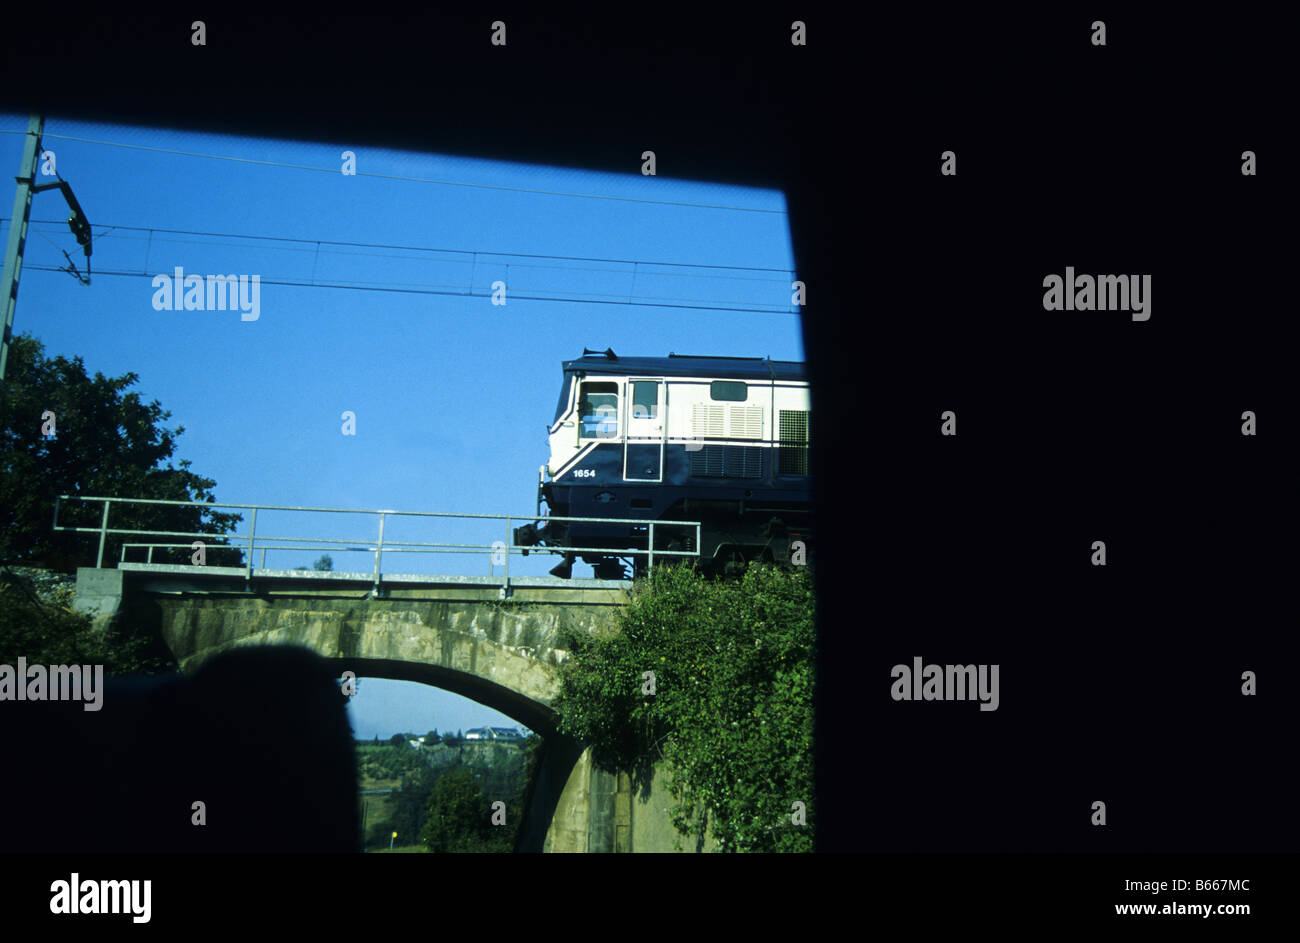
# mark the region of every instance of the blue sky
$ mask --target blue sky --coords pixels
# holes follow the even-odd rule
[[[47,355],[82,356],[90,373],[140,374],[134,390],[172,412],[168,427],[185,426],[174,460],[189,459],[195,472],[215,480],[218,502],[496,514],[532,514],[564,359],[611,346],[619,355],[709,354],[803,360],[798,316],[789,302],[794,263],[782,193],[640,174],[641,154],[630,154],[626,175],[363,147],[355,142],[304,143],[47,119],[42,140],[93,224],[92,285],[44,268],[65,266],[64,249],[84,271],[84,257],[65,223],[67,208],[57,190],[36,195],[13,329],[43,341]],[[466,699],[425,686],[374,679],[352,701],[353,726],[363,738],[514,722]],[[156,311],[152,278],[181,266],[185,274],[259,275],[261,281],[258,320],[243,321],[238,311]],[[257,532],[374,540],[376,518],[260,513]],[[486,544],[505,535],[505,522],[407,520],[385,525],[386,539]],[[487,574],[486,553],[385,556],[384,571]],[[0,171],[18,174],[27,116],[0,114]],[[512,575],[545,574],[554,558],[511,558]],[[336,570],[370,570],[372,556],[333,552]],[[268,555],[268,567],[308,565],[320,552]],[[507,305],[491,304],[492,282],[505,281]],[[354,152],[356,175],[342,174],[343,151]],[[344,411],[355,413],[355,436],[343,435]],[[0,211],[8,217],[13,195],[4,195]]]

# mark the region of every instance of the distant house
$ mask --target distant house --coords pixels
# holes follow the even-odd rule
[[[465,731],[465,740],[482,740],[515,741],[524,739],[521,733],[515,728],[493,727],[481,727]]]
[[[423,749],[426,738],[422,736],[421,737],[407,740],[408,744],[414,749],[418,751]]]

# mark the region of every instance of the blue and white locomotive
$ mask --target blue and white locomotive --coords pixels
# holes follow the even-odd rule
[[[753,559],[790,563],[792,542],[808,539],[811,524],[809,387],[803,363],[756,358],[677,356],[664,358],[624,357],[584,349],[583,357],[563,363],[564,378],[553,423],[549,427],[550,460],[539,472],[538,511],[544,501],[550,516],[700,522],[700,561],[715,571]],[[561,522],[539,516],[539,521],[515,530],[515,545],[556,548],[565,558],[551,573],[568,579],[575,555],[592,565],[598,578],[623,578],[626,574],[619,550],[648,549],[646,524]],[[655,550],[694,550],[694,527],[655,527]],[[630,555],[635,574],[647,566],[646,554]],[[593,548],[600,552],[567,553],[566,547]]]

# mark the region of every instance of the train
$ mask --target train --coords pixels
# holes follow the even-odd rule
[[[813,514],[811,491],[811,401],[804,363],[757,358],[715,356],[619,357],[611,348],[601,352],[584,348],[581,358],[562,362],[563,377],[553,421],[548,428],[550,456],[538,473],[537,520],[514,530],[514,545],[562,555],[551,575],[570,579],[575,557],[592,566],[596,579],[626,579],[646,572],[649,554],[627,554],[627,550],[648,550],[649,522],[654,521],[655,550],[698,553],[698,565],[711,572],[734,572],[756,559],[781,564],[808,563]],[[550,518],[598,518],[612,521],[570,522]],[[698,531],[673,521],[699,522]],[[683,559],[661,555],[655,563]]]

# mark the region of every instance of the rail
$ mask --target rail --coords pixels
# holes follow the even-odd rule
[[[226,541],[209,545],[211,549],[231,549],[245,552],[245,580],[253,579],[255,551],[261,549],[260,569],[265,569],[266,552],[273,550],[342,550],[374,553],[372,595],[379,595],[382,581],[381,562],[384,553],[489,553],[489,576],[495,563],[503,564],[501,598],[510,596],[510,558],[511,554],[586,553],[618,557],[647,555],[651,570],[656,556],[699,557],[700,522],[633,519],[504,515],[277,505],[231,504],[190,501],[61,495],[55,501],[53,530],[63,532],[99,534],[96,568],[102,568],[105,546],[109,535],[138,535],[152,537],[183,537],[206,541]],[[617,549],[590,547],[565,547],[561,550],[513,544],[513,523],[534,523],[540,520],[577,523],[628,524],[646,528],[647,549]],[[163,530],[158,528],[115,528],[108,525],[113,505],[154,505],[251,512],[248,535]],[[408,518],[504,520],[507,540],[488,544],[448,543],[384,540],[385,523],[389,518]],[[377,537],[327,538],[257,534],[258,511],[317,513],[378,516]],[[59,511],[63,502],[101,503],[103,508],[98,527],[59,525]],[[694,527],[693,549],[688,551],[655,549],[655,527]],[[158,542],[123,542],[119,562],[125,562],[126,550],[147,548],[147,562],[152,563],[154,548],[193,549],[194,543]]]

